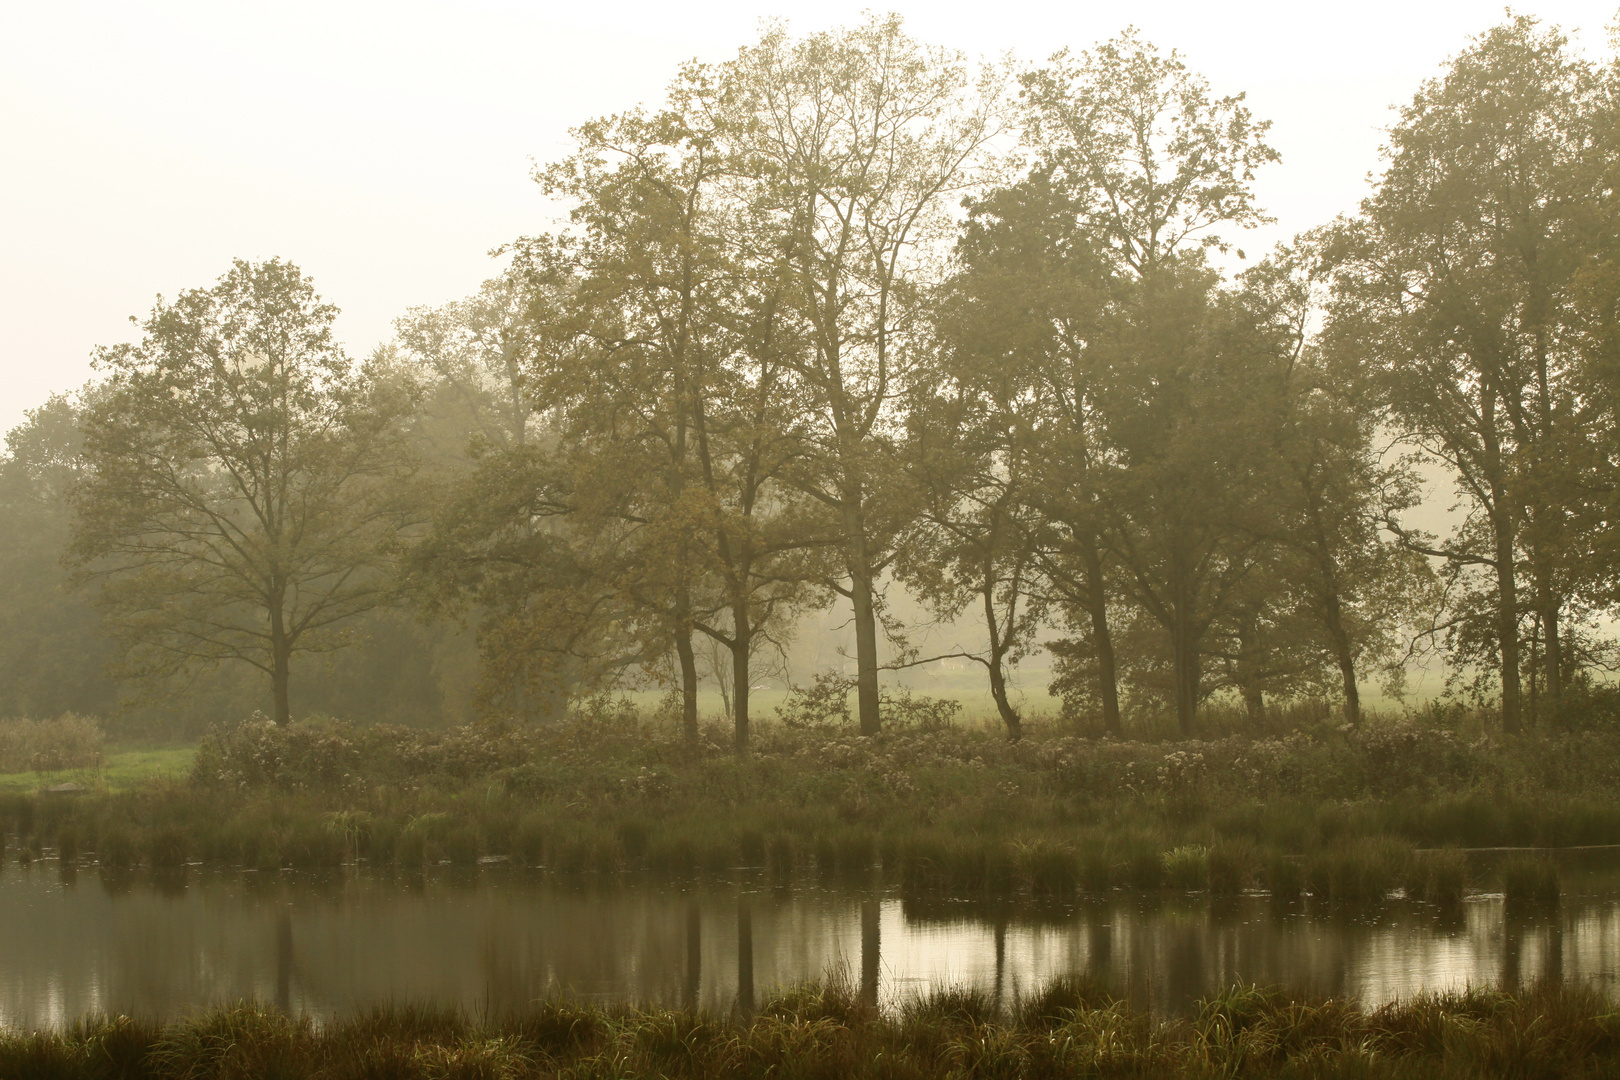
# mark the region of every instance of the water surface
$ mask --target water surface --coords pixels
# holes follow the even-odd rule
[[[693,1004],[715,1012],[752,1008],[778,986],[839,974],[887,1007],[935,987],[972,984],[1010,1003],[1062,974],[1087,973],[1116,982],[1136,1004],[1173,1014],[1238,979],[1378,1004],[1421,991],[1475,985],[1516,986],[1540,976],[1595,980],[1611,992],[1620,982],[1620,861],[1566,867],[1564,901],[1551,909],[1513,910],[1498,896],[1477,896],[1450,912],[1400,898],[1349,909],[1325,904],[1278,905],[1260,894],[1213,902],[1196,895],[1115,894],[1110,900],[1047,904],[904,899],[889,890],[851,885],[775,887],[750,879],[675,882],[648,878],[570,879],[500,867],[403,877],[352,873],[321,876],[192,870],[179,877],[105,876],[93,868],[63,871],[50,859],[0,871],[0,1024],[22,1029],[59,1025],[89,1013],[173,1016],[210,1004],[255,998],[319,1020],[385,1002],[427,1001],[498,1013],[559,993],[590,1000]]]

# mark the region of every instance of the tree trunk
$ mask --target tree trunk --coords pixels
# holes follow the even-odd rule
[[[696,744],[699,735],[697,702],[698,690],[698,674],[690,627],[684,627],[677,631],[675,642],[680,669],[682,697],[682,725],[684,734],[689,743]]]
[[[1498,638],[1501,667],[1501,710],[1503,731],[1515,734],[1522,730],[1522,700],[1518,630],[1518,606],[1514,557],[1514,538],[1512,524],[1504,519],[1508,513],[1499,496],[1494,520],[1496,567],[1498,591],[1495,629]]]
[[[730,648],[732,657],[733,707],[735,752],[740,755],[747,752],[750,735],[750,718],[749,714],[750,694],[750,651],[752,632],[745,603],[733,607],[733,634]]]
[[[1198,699],[1199,667],[1198,645],[1192,624],[1193,610],[1191,581],[1185,553],[1173,547],[1171,559],[1171,602],[1168,606],[1173,656],[1174,692],[1179,730],[1183,736],[1190,736],[1195,722]]]
[[[1545,653],[1544,660],[1546,693],[1549,703],[1549,712],[1556,722],[1560,710],[1564,680],[1564,662],[1560,621],[1560,605],[1555,597],[1543,606],[1542,614],[1545,642]]]
[[[984,568],[982,595],[990,649],[987,665],[992,695],[1007,731],[1009,741],[1018,742],[1022,736],[1021,719],[1008,698],[1004,669],[1002,661],[1007,649],[997,618],[994,601],[995,579],[992,565]]]
[[[869,580],[856,575],[852,580],[852,601],[856,634],[858,711],[860,732],[865,736],[877,735],[880,730],[877,639],[874,598]]]
[[[1358,681],[1353,652],[1347,631],[1344,627],[1341,604],[1337,594],[1330,594],[1324,606],[1323,621],[1330,637],[1336,662],[1340,672],[1344,697],[1346,721],[1352,725],[1359,725],[1361,721]]]
[[[1191,736],[1196,716],[1199,677],[1197,647],[1190,628],[1184,625],[1182,617],[1177,612],[1177,620],[1171,631],[1173,652],[1174,692],[1179,730],[1183,736]]]
[[[290,724],[290,704],[289,697],[291,644],[287,639],[283,612],[279,605],[272,605],[270,613],[271,631],[271,676],[273,700],[273,718],[276,724],[283,726]]]
[[[1087,586],[1089,597],[1088,609],[1098,668],[1099,694],[1102,703],[1105,732],[1116,737],[1123,737],[1117,681],[1117,668],[1108,619],[1105,586],[1100,553],[1095,543],[1088,543],[1085,547]]]
[[[992,695],[1001,718],[1006,726],[1008,740],[1014,743],[1022,739],[1021,717],[1011,705],[1008,697],[1005,679],[999,656],[993,655],[988,666]]]
[[[1495,563],[1498,590],[1495,619],[1500,661],[1502,726],[1506,733],[1522,731],[1520,665],[1518,634],[1518,605],[1515,560],[1517,540],[1513,515],[1501,477],[1504,472],[1500,442],[1496,429],[1498,393],[1495,386],[1488,378],[1481,389],[1481,436],[1484,453],[1484,468],[1490,484],[1489,518],[1493,534]]]

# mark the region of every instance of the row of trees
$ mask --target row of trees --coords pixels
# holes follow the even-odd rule
[[[1229,280],[1234,232],[1265,221],[1251,189],[1255,171],[1276,159],[1262,121],[1133,34],[1032,69],[976,68],[882,20],[797,40],[775,27],[728,63],[684,67],[663,105],[584,124],[574,153],[536,177],[573,207],[571,228],[511,244],[509,269],[472,299],[405,317],[395,344],[355,366],[330,341],[331,312],[292,266],[240,264],[216,286],[156,307],[140,344],[101,353],[109,378],[86,397],[71,558],[98,592],[131,671],[157,675],[229,657],[263,668],[285,721],[292,654],[339,646],[360,612],[407,598],[421,611],[476,621],[489,708],[531,716],[631,671],[665,674],[695,735],[704,641],[730,659],[721,675],[739,749],[747,744],[755,666],[810,613],[848,605],[860,730],[879,730],[881,671],[926,662],[885,597],[899,585],[942,617],[976,620],[985,644],[961,654],[982,665],[1010,736],[1020,734],[1012,672],[1035,647],[1049,650],[1065,708],[1119,734],[1130,705],[1171,708],[1186,731],[1209,695],[1231,692],[1258,714],[1269,696],[1337,696],[1355,723],[1361,683],[1425,643],[1443,647],[1513,730],[1605,660],[1596,622],[1615,600],[1607,518],[1614,498],[1620,337],[1618,71],[1577,57],[1558,34],[1518,18],[1483,36],[1419,93],[1392,131],[1386,171],[1360,213],[1306,235]],[[1433,537],[1406,523],[1437,465],[1461,500],[1450,535]]]

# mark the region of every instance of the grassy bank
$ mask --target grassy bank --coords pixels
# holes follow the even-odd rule
[[[792,1078],[1053,1077],[1575,1077],[1612,1075],[1620,1063],[1620,1019],[1606,1000],[1584,988],[1540,986],[1516,996],[1493,992],[1429,995],[1367,1013],[1341,1001],[1302,1001],[1251,987],[1236,987],[1204,1004],[1194,1019],[1167,1022],[1136,1014],[1097,988],[1060,980],[1040,996],[1003,1013],[985,996],[957,991],[940,993],[892,1013],[880,1013],[839,987],[809,987],[785,993],[748,1018],[723,1019],[686,1011],[605,1009],[551,1001],[525,1014],[476,1022],[458,1013],[418,1008],[385,1009],[317,1027],[247,1003],[166,1024],[120,1018],[83,1022],[63,1033],[0,1033],[0,1074],[20,1080],[265,1078],[632,1077]]]
[[[105,753],[103,761],[91,766],[55,769],[0,772],[0,792],[26,794],[47,787],[71,783],[106,792],[123,791],[154,782],[184,780],[191,775],[195,746],[157,746],[111,749]]]
[[[1172,742],[1090,740],[1036,726],[1022,743],[1008,744],[993,732],[925,722],[897,723],[881,738],[864,739],[839,729],[767,727],[746,759],[729,753],[718,730],[691,747],[630,709],[597,708],[555,728],[432,732],[321,721],[281,728],[254,722],[220,727],[199,746],[182,775],[178,752],[145,759],[168,774],[120,785],[100,779],[85,793],[0,792],[0,829],[12,854],[26,859],[51,849],[116,870],[144,864],[161,870],[197,861],[270,870],[361,861],[407,868],[496,857],[562,872],[654,871],[679,875],[757,867],[780,880],[806,875],[885,878],[918,893],[1097,892],[1119,887],[1271,891],[1363,900],[1397,888],[1442,900],[1474,887],[1521,889],[1536,897],[1556,891],[1556,876],[1535,859],[1480,882],[1448,847],[1620,845],[1620,734],[1603,731],[1537,733],[1509,740],[1420,718],[1347,730],[1324,724],[1263,738],[1236,736]]]

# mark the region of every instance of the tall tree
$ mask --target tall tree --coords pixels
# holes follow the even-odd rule
[[[580,151],[546,175],[553,189],[575,200],[574,219],[585,231],[577,250],[579,328],[592,343],[581,366],[548,369],[535,380],[546,401],[561,405],[570,442],[583,454],[611,443],[645,457],[645,468],[630,468],[641,494],[626,504],[647,538],[644,550],[668,559],[666,607],[680,671],[684,725],[696,736],[698,673],[692,635],[703,633],[730,652],[730,705],[738,750],[748,745],[750,659],[802,597],[803,575],[794,558],[811,545],[794,528],[785,528],[795,501],[781,482],[784,470],[802,455],[797,415],[801,401],[784,360],[798,345],[782,296],[785,286],[780,261],[760,256],[761,233],[751,207],[734,197],[728,166],[690,95],[678,84],[669,110],[654,116],[630,113],[579,128]]]
[[[294,265],[274,260],[263,263],[238,262],[211,288],[187,290],[170,303],[160,299],[142,325],[142,342],[98,349],[95,363],[109,378],[83,417],[85,477],[76,490],[71,556],[83,578],[99,585],[95,597],[122,649],[122,670],[148,679],[226,660],[247,663],[269,676],[275,721],[288,723],[291,662],[296,653],[333,650],[349,642],[345,621],[391,600],[388,554],[404,516],[394,486],[412,467],[403,437],[412,402],[404,381],[352,364],[333,340],[331,325],[336,313]]]
[[[1209,301],[1215,282],[1198,257],[1203,250],[1228,246],[1221,229],[1262,223],[1252,190],[1254,170],[1278,156],[1263,140],[1268,125],[1254,120],[1240,96],[1219,98],[1172,53],[1164,56],[1131,31],[1076,58],[1065,51],[1023,77],[1026,134],[1052,184],[1060,191],[1106,273],[1112,309],[1099,333],[1082,340],[1086,352],[1113,352],[1108,368],[1121,377],[1110,390],[1116,415],[1106,421],[1117,473],[1109,503],[1109,546],[1137,600],[1166,629],[1175,661],[1175,705],[1182,727],[1190,727],[1199,699],[1199,641],[1217,612],[1208,605],[1229,594],[1246,564],[1245,545],[1211,502],[1217,493],[1199,486],[1204,467],[1237,469],[1238,461],[1214,465],[1185,439],[1210,436],[1197,394],[1211,387],[1211,367],[1235,374],[1240,361],[1211,350],[1211,342],[1228,349],[1261,341],[1229,318],[1237,309]],[[1087,599],[1100,617],[1107,614],[1099,573]],[[1102,650],[1109,640],[1094,617],[1093,642]],[[1215,316],[1226,331],[1202,324]]]
[[[1571,55],[1564,37],[1521,16],[1487,32],[1416,95],[1389,136],[1388,167],[1357,221],[1345,229],[1343,265],[1329,336],[1343,355],[1356,357],[1406,441],[1452,472],[1466,508],[1465,521],[1445,541],[1419,535],[1391,515],[1390,524],[1415,549],[1487,575],[1480,596],[1488,603],[1504,729],[1516,732],[1523,721],[1521,617],[1533,612],[1545,642],[1546,686],[1555,701],[1568,677],[1561,624],[1571,596],[1565,525],[1580,486],[1568,469],[1582,454],[1588,411],[1572,380],[1576,357],[1570,346],[1572,279],[1587,259],[1578,225],[1604,193],[1584,166],[1597,140],[1599,81],[1589,65]]]
[[[1057,602],[1067,624],[1081,630],[1096,673],[1084,697],[1101,705],[1105,731],[1122,735],[1117,674],[1109,616],[1108,553],[1104,537],[1108,474],[1114,463],[1099,409],[1115,357],[1103,347],[1104,328],[1114,316],[1118,297],[1114,272],[1075,204],[1047,167],[972,204],[957,249],[958,271],[940,297],[938,317],[949,383],[971,404],[971,429],[981,433],[981,454],[993,460],[971,473],[998,487],[1019,476],[1018,502],[1036,515],[1023,528],[993,532],[1000,542],[1028,546],[1025,556],[1011,549],[994,556],[1028,568],[1022,579],[1031,599],[1041,595]],[[1000,506],[1005,493],[978,500],[985,506]],[[950,461],[929,447],[926,458]]]
[[[908,515],[892,448],[901,431],[898,403],[923,369],[926,337],[919,301],[950,235],[949,204],[975,182],[988,144],[998,131],[995,85],[975,82],[961,56],[917,44],[891,15],[852,28],[792,39],[779,24],[722,66],[689,68],[684,79],[695,108],[706,109],[743,198],[777,239],[759,252],[786,273],[785,308],[802,327],[805,347],[785,355],[804,391],[809,431],[796,482],[824,507],[836,525],[843,554],[843,576],[829,583],[853,605],[859,725],[867,735],[879,730],[878,635],[881,580]]]
[[[1004,401],[998,401],[967,380],[925,390],[911,406],[907,467],[924,496],[925,526],[913,530],[897,561],[897,575],[943,619],[954,619],[973,607],[986,635],[985,649],[956,654],[984,666],[994,703],[1011,741],[1022,739],[1022,716],[1013,702],[1009,682],[1010,669],[1029,651],[1048,606],[1038,585],[1037,521],[1028,509],[1021,461],[1006,451]]]
[[[1403,456],[1386,461],[1377,407],[1367,401],[1361,387],[1327,362],[1310,333],[1321,314],[1328,272],[1321,245],[1324,234],[1308,234],[1241,275],[1244,295],[1258,317],[1274,325],[1290,353],[1285,365],[1285,403],[1278,435],[1278,469],[1269,537],[1275,548],[1273,576],[1262,584],[1263,602],[1275,611],[1293,608],[1299,617],[1288,622],[1281,648],[1302,663],[1283,666],[1307,671],[1311,652],[1326,658],[1336,670],[1347,721],[1356,725],[1361,720],[1360,681],[1370,667],[1395,660],[1400,626],[1433,599],[1433,578],[1424,559],[1380,532],[1384,517],[1417,504],[1420,482]]]

